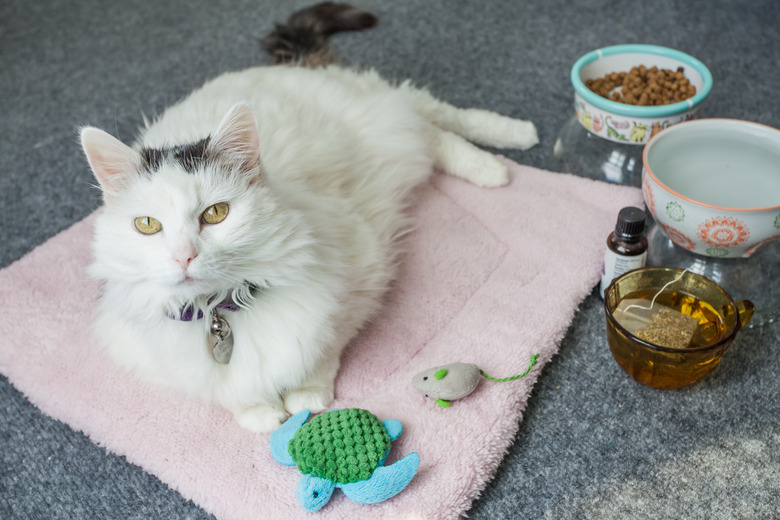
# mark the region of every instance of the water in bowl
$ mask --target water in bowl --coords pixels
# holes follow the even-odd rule
[[[780,143],[764,140],[749,134],[727,133],[700,128],[695,134],[681,132],[673,139],[659,141],[648,158],[651,170],[661,183],[684,197],[709,205],[738,209],[756,209],[777,205],[780,200],[780,171],[777,166],[780,155]]]

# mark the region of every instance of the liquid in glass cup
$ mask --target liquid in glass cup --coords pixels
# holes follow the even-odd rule
[[[701,380],[713,371],[741,328],[745,326],[753,315],[754,307],[750,301],[744,300],[736,302],[721,288],[706,277],[677,268],[665,267],[644,267],[627,273],[614,280],[605,290],[604,303],[607,326],[607,337],[611,352],[620,367],[635,380],[650,387],[665,389],[681,388]],[[692,333],[689,343],[683,348],[674,348],[654,343],[631,332],[616,319],[615,313],[623,299],[638,299],[649,307],[655,296],[655,304],[667,307],[698,320],[698,325]],[[677,281],[663,288],[678,277]]]

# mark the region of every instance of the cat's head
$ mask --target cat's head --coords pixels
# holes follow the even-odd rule
[[[90,127],[81,129],[81,143],[87,159],[103,193],[104,209],[97,219],[93,249],[95,260],[90,272],[96,277],[148,293],[151,299],[173,307],[216,294],[221,296],[247,282],[263,285],[266,277],[285,253],[283,248],[274,248],[280,241],[279,236],[290,237],[296,225],[296,216],[282,211],[267,184],[260,159],[259,138],[254,116],[248,105],[240,104],[232,108],[212,135],[196,143],[161,149],[133,149],[103,131]]]

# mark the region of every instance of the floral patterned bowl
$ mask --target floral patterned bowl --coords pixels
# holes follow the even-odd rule
[[[748,257],[764,245],[780,238],[780,130],[757,123],[730,119],[700,119],[675,125],[652,138],[643,150],[642,190],[647,207],[656,221],[675,244],[692,252],[713,257]]]
[[[629,44],[606,47],[588,53],[577,60],[571,70],[571,80],[575,93],[575,109],[578,121],[590,132],[607,140],[629,144],[643,145],[656,133],[670,125],[698,117],[699,105],[708,95],[712,87],[712,75],[705,65],[695,58],[684,53],[664,47],[652,45]],[[637,106],[616,102],[597,95],[585,86],[585,80],[598,78],[613,72],[629,71],[633,67],[641,65],[676,70],[681,66],[685,75],[696,88],[697,92],[694,97],[680,102],[661,106]]]

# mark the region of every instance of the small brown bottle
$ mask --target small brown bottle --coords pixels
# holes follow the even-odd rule
[[[603,298],[605,290],[614,279],[627,272],[644,266],[646,262],[648,242],[643,235],[645,223],[645,212],[637,207],[625,207],[619,212],[615,230],[607,238],[602,277],[600,287],[600,294]]]

